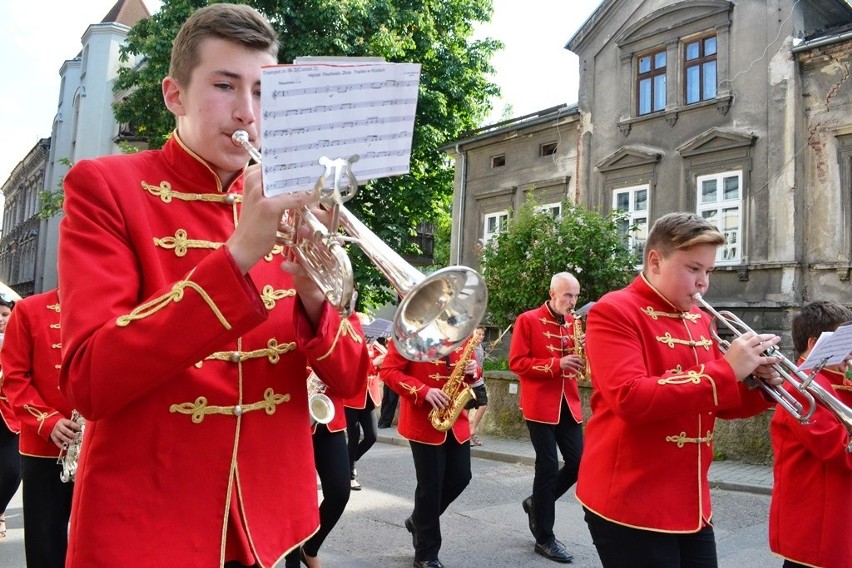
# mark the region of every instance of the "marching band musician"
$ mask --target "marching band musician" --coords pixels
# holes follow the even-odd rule
[[[769,513],[769,543],[771,551],[784,558],[783,568],[796,568],[808,566],[852,567],[852,539],[849,535],[849,521],[852,510],[852,454],[845,449],[849,441],[845,426],[824,405],[818,404],[808,423],[804,424],[780,408],[775,411],[770,426],[771,437],[774,453],[774,481]],[[803,363],[822,333],[836,330],[839,325],[852,322],[852,310],[832,301],[815,301],[806,304],[792,320],[791,333],[795,349],[800,358],[798,364]],[[843,363],[822,369],[814,380],[844,404],[852,408],[852,381],[846,378],[846,372],[852,363],[851,353]],[[788,383],[783,387],[802,401],[796,389]]]
[[[312,436],[314,463],[321,487],[322,497],[319,507],[320,527],[301,547],[289,553],[286,558],[285,568],[298,568],[303,563],[310,568],[321,568],[322,564],[318,556],[320,548],[343,514],[350,497],[349,470],[349,459],[346,436],[346,420],[343,403],[343,399],[326,390],[324,393],[332,403],[334,411],[331,420],[326,423],[314,423],[312,427]],[[362,377],[362,384],[366,382]]]
[[[21,481],[21,457],[18,444],[20,429],[20,422],[17,418],[3,390],[3,383],[2,372],[0,369],[0,541],[6,538],[7,532],[5,511],[17,491]],[[5,292],[0,292],[0,348],[4,337],[8,321],[15,304],[15,298]]]
[[[521,503],[528,517],[529,528],[536,542],[534,551],[548,559],[562,563],[570,562],[573,556],[555,536],[553,529],[555,521],[555,502],[571,488],[576,481],[583,448],[582,415],[577,379],[585,367],[585,361],[574,353],[573,320],[572,312],[580,294],[580,284],[574,275],[564,272],[552,275],[549,294],[550,299],[538,308],[520,314],[515,321],[509,355],[509,368],[520,377],[520,405],[536,455],[532,495]],[[557,449],[561,452],[564,464],[560,470]]]
[[[20,445],[22,464],[25,553],[28,568],[60,568],[64,566],[68,539],[67,534],[72,498],[73,483],[63,483],[60,478],[62,466],[56,461],[64,444],[71,444],[81,427],[70,419],[72,409],[58,389],[61,358],[60,319],[60,304],[58,290],[53,290],[28,297],[18,302],[9,320],[0,357],[4,377],[3,390],[21,424]]]
[[[591,368],[593,393],[576,493],[584,508],[587,525],[604,568],[645,568],[665,566],[716,567],[717,557],[707,474],[713,458],[713,434],[715,419],[753,416],[771,406],[758,389],[750,390],[742,381],[752,374],[771,381],[779,375],[772,367],[780,358],[765,356],[764,351],[781,339],[774,335],[748,332],[733,340],[724,355],[711,335],[711,317],[695,305],[694,294],[706,292],[718,249],[725,237],[706,218],[690,213],[672,213],[656,220],[645,243],[643,272],[627,287],[604,296],[588,313],[585,344]]]
[[[246,130],[253,141],[259,137],[261,67],[277,63],[278,35],[261,13],[246,5],[220,3],[201,8],[185,21],[173,44],[169,76],[162,81],[163,98],[178,124],[162,150],[78,161],[65,177],[65,214],[60,228],[59,275],[64,301],[62,391],[88,421],[81,453],[71,518],[67,568],[98,566],[271,566],[314,534],[320,525],[304,369],[309,365],[342,397],[358,391],[368,364],[363,336],[356,316],[341,318],[301,266],[288,260],[275,238],[283,212],[310,203],[307,193],[263,196],[260,165],[247,166],[249,155],[230,140],[234,130]]]
[[[438,557],[441,545],[440,516],[468,485],[471,479],[470,444],[470,432],[467,412],[463,410],[447,432],[438,431],[432,424],[429,414],[432,409],[446,409],[452,402],[442,388],[455,370],[463,352],[468,352],[469,341],[445,358],[428,362],[413,362],[403,357],[391,342],[380,370],[380,378],[399,394],[401,402],[397,428],[400,435],[409,440],[417,481],[414,499],[414,511],[404,522],[406,529],[411,533],[415,552],[413,568],[444,568]],[[463,380],[471,385],[482,372],[474,357],[470,357],[464,367]]]
[[[382,392],[383,386],[379,377],[379,371],[386,354],[386,349],[375,340],[368,343],[368,351],[370,358],[370,365],[367,378],[366,388],[356,395],[344,401],[347,428],[348,450],[350,469],[350,485],[352,490],[360,490],[361,486],[356,477],[356,462],[377,442],[377,419],[374,409],[380,406],[382,399]]]

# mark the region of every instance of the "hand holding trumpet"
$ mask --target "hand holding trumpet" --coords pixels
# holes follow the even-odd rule
[[[780,375],[773,366],[781,362],[780,357],[767,355],[767,351],[771,351],[780,341],[781,337],[771,334],[758,334],[752,331],[743,334],[732,341],[725,354],[725,358],[732,367],[737,380],[741,381],[752,375],[776,384],[781,384]]]

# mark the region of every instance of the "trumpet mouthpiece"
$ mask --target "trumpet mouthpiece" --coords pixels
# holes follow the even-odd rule
[[[248,133],[244,130],[237,130],[233,132],[231,139],[233,143],[238,146],[244,146],[250,142]]]

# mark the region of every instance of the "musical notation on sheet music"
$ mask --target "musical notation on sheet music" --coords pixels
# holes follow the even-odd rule
[[[269,195],[311,189],[325,169],[319,165],[319,157],[347,158],[358,154],[359,160],[353,164],[352,172],[361,183],[372,179],[408,173],[419,82],[420,64],[372,62],[364,64],[322,63],[281,65],[264,68],[262,77],[261,116],[261,149],[263,156],[264,189]]]

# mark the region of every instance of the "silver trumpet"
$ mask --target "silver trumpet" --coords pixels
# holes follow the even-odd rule
[[[808,424],[816,409],[818,404],[823,406],[841,422],[847,431],[847,439],[846,452],[852,452],[852,409],[813,379],[822,368],[818,367],[807,373],[799,370],[796,364],[784,356],[774,345],[765,351],[765,355],[780,358],[780,362],[772,366],[785,382],[789,383],[804,399],[805,404],[800,403],[792,394],[781,385],[773,385],[758,379],[753,382],[802,424]],[[738,337],[750,332],[755,333],[746,323],[729,311],[717,311],[704,300],[699,292],[692,296],[699,305]],[[712,333],[720,348],[725,353],[730,346],[730,342],[719,337],[714,328]]]
[[[335,408],[332,401],[325,393],[327,386],[312,370],[307,379],[308,404],[309,412],[311,419],[311,424],[327,424],[331,422],[335,415]]]
[[[432,361],[448,355],[457,349],[476,329],[484,315],[487,304],[487,288],[481,275],[473,269],[462,266],[447,267],[425,276],[408,263],[351,213],[343,204],[355,195],[359,186],[350,168],[357,156],[346,161],[323,158],[319,162],[327,168],[315,185],[317,200],[332,216],[332,227],[342,226],[347,233],[330,232],[307,207],[289,211],[283,223],[284,245],[290,247],[314,282],[325,294],[331,304],[343,315],[351,314],[356,299],[350,260],[343,248],[343,242],[355,242],[389,282],[402,299],[393,320],[393,340],[399,352],[411,361]],[[262,154],[250,144],[248,133],[239,129],[232,134],[234,144],[242,146],[256,162],[262,163]],[[311,237],[300,236],[299,226],[306,222],[311,230]],[[342,169],[348,179],[346,187],[341,188],[339,180]],[[326,180],[333,174],[333,188],[325,188]]]

